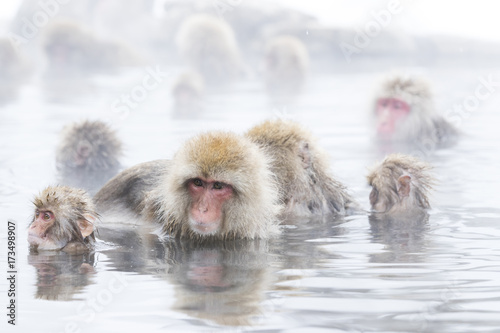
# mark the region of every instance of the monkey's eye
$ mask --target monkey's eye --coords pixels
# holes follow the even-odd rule
[[[193,184],[196,186],[202,186],[203,184],[202,180],[198,178],[197,178],[193,180]]]
[[[219,190],[223,188],[224,186],[224,184],[220,182],[214,182],[213,189],[215,189]]]
[[[46,221],[48,221],[52,219],[53,218],[53,214],[49,211],[45,212],[43,212],[43,219]]]

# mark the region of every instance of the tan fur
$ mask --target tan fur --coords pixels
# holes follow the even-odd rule
[[[93,247],[95,240],[94,233],[84,239],[76,222],[77,220],[85,220],[92,224],[98,217],[93,203],[91,198],[84,190],[63,186],[49,186],[42,191],[39,195],[34,198],[33,203],[38,210],[49,210],[54,214],[56,221],[50,232],[59,240],[65,240],[68,245],[74,241],[85,245],[89,248]],[[32,223],[35,221],[35,216],[33,216]]]
[[[305,83],[309,66],[309,57],[308,52],[303,42],[299,39],[293,36],[285,36],[276,37],[270,40],[266,48],[266,82],[268,91],[272,94],[295,94],[299,93]]]
[[[304,216],[315,214],[345,214],[347,208],[355,208],[356,204],[341,183],[334,179],[329,170],[329,158],[325,151],[320,148],[310,133],[297,123],[285,120],[270,120],[252,128],[245,135],[261,147],[272,161],[272,171],[276,174],[281,192],[281,197],[286,206],[285,214]]]
[[[277,188],[272,174],[269,169],[269,160],[255,145],[246,138],[228,132],[209,132],[195,137],[187,141],[175,155],[168,173],[161,179],[161,183],[152,192],[147,200],[146,211],[144,215],[152,214],[162,225],[162,230],[164,234],[195,239],[209,238],[220,239],[243,238],[267,238],[276,235],[278,222],[277,217],[281,209]],[[214,236],[204,237],[193,232],[190,228],[187,218],[191,200],[186,188],[186,181],[199,177],[220,181],[229,184],[233,187],[234,195],[223,205],[223,219],[221,228]]]
[[[433,93],[432,94],[430,83],[421,77],[413,76],[393,75],[384,79],[375,95],[373,110],[375,110],[375,106],[378,99],[383,98],[394,98],[399,99],[407,103],[410,107],[410,112],[407,118],[399,124],[393,138],[394,141],[400,141],[414,144],[423,143],[434,147],[445,146],[454,143],[458,135],[458,131],[455,127],[436,112]]]
[[[430,189],[434,183],[434,179],[429,172],[431,168],[429,164],[409,155],[397,154],[391,154],[373,168],[367,176],[368,183],[373,189],[370,198],[372,208],[375,212],[388,213],[411,212],[417,209],[429,209],[430,205],[428,197]],[[410,185],[411,187],[409,196],[405,197],[398,195],[398,179],[402,176],[408,176],[411,178]]]
[[[192,16],[182,23],[176,38],[176,41],[180,56],[188,62],[188,64],[202,74],[207,81],[225,81],[236,77],[242,70],[241,56],[233,30],[226,22],[216,17],[206,14],[197,14]]]

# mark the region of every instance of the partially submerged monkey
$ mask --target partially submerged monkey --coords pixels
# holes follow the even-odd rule
[[[98,216],[91,198],[84,190],[63,186],[49,186],[42,191],[39,195],[34,198],[35,211],[31,222],[28,228],[28,242],[33,249],[40,250],[62,250],[66,252],[85,252],[94,248],[95,238],[96,223]]]
[[[443,117],[436,112],[430,84],[422,78],[414,76],[393,75],[387,78],[382,82],[376,94],[372,111],[376,122],[376,133],[378,138],[383,141],[416,145],[424,144],[433,148],[439,148],[449,146],[455,143],[459,135],[459,131]]]
[[[184,21],[179,29],[176,39],[177,47],[181,56],[192,68],[196,70],[204,77],[205,81],[213,83],[222,83],[238,77],[242,73],[243,65],[238,44],[233,29],[223,20],[215,16],[207,14],[194,14]]]
[[[374,213],[395,214],[411,214],[420,211],[424,211],[430,208],[429,197],[429,192],[434,183],[434,179],[429,172],[431,168],[429,164],[409,155],[397,154],[391,154],[373,168],[367,177],[368,182],[372,189],[369,197],[372,210]]]
[[[296,122],[284,120],[269,120],[250,129],[245,135],[261,147],[271,160],[272,171],[277,178],[280,189],[281,199],[285,205],[285,214],[293,216],[329,215],[343,215],[358,209],[358,205],[353,198],[349,195],[345,186],[333,177],[331,173],[328,154],[318,144],[310,132]]]
[[[56,154],[56,165],[61,183],[72,186],[83,188],[92,192],[99,188],[119,171],[121,165],[119,160],[122,155],[122,145],[115,132],[106,123],[99,121],[90,121],[86,120],[81,122],[68,125],[63,129],[60,142]]]
[[[270,40],[266,48],[265,72],[267,91],[276,98],[283,97],[292,97],[300,93],[304,85],[308,75],[309,65],[309,56],[308,51],[303,42],[294,36],[284,35],[275,37]]]
[[[278,190],[269,167],[269,160],[258,147],[247,138],[228,132],[210,132],[193,137],[187,141],[175,155],[172,161],[160,160],[140,164],[124,171],[109,181],[94,197],[99,212],[104,213],[129,208],[147,220],[159,223],[162,234],[177,237],[199,239],[266,238],[276,234],[278,222],[277,215],[281,208],[279,201]]]
[[[226,132],[210,132],[196,136],[185,143],[175,155],[172,161],[162,160],[144,163],[123,171],[107,183],[94,197],[99,213],[121,213],[129,208],[145,220],[159,223],[162,234],[176,237],[198,239],[267,238],[277,234],[279,224],[284,217],[293,216],[332,215],[344,215],[348,209],[356,205],[343,186],[329,174],[327,159],[323,151],[318,148],[308,133],[296,124],[284,121],[271,121],[255,127],[244,136]]]

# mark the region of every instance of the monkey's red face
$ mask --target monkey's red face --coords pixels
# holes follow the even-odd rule
[[[233,196],[233,189],[231,185],[221,182],[208,179],[196,178],[190,180],[188,183],[188,189],[191,199],[191,205],[189,215],[190,225],[193,230],[201,234],[214,234],[220,229],[223,215],[222,211],[225,202]]]
[[[40,249],[45,249],[49,250],[61,248],[61,244],[54,242],[50,234],[50,228],[54,225],[55,221],[55,217],[52,211],[47,210],[43,210],[35,209],[35,216],[33,221],[29,227],[28,232],[28,241],[31,246],[36,246]]]
[[[377,135],[384,137],[388,137],[392,136],[397,128],[398,124],[405,119],[408,115],[410,111],[410,106],[405,102],[399,99],[393,98],[382,98],[377,101],[375,113],[377,118]]]

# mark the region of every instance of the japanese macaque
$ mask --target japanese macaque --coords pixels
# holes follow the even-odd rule
[[[347,192],[346,187],[334,178],[329,171],[329,159],[325,151],[319,147],[316,141],[308,131],[295,122],[284,120],[270,120],[252,128],[245,135],[262,148],[272,161],[272,172],[276,175],[280,189],[281,199],[285,205],[285,215],[300,216],[325,215],[329,214],[338,215],[343,215],[359,208],[353,199]]]
[[[418,145],[424,144],[433,148],[438,148],[451,145],[455,142],[458,136],[458,131],[452,124],[436,113],[434,102],[430,86],[426,81],[418,77],[393,76],[386,79],[381,85],[376,95],[373,112],[376,120],[376,130],[377,136],[381,141],[402,143]]]
[[[72,253],[79,252],[86,252],[93,249],[95,241],[94,233],[98,216],[91,198],[84,190],[62,186],[50,186],[45,189],[34,199],[35,211],[32,221],[28,228],[28,241],[31,247],[36,250],[61,250]]]
[[[303,42],[299,39],[293,36],[280,36],[272,39],[266,47],[265,64],[266,83],[268,92],[273,96],[282,95],[291,97],[299,93],[302,89],[306,81],[309,65],[309,57],[308,52]]]
[[[48,68],[51,74],[84,74],[98,72],[109,72],[115,70],[120,67],[136,65],[140,63],[139,57],[128,47],[118,42],[101,40],[78,24],[71,21],[59,21],[48,27],[45,33],[42,47],[48,59]]]
[[[237,77],[242,71],[242,65],[241,56],[233,30],[225,21],[207,14],[196,14],[185,20],[181,26],[176,38],[177,47],[180,55],[191,66],[201,74],[207,82],[212,82],[221,83]]]
[[[385,158],[383,162],[374,167],[367,177],[368,182],[372,189],[369,197],[372,210],[375,213],[381,213],[393,215],[404,214],[413,214],[419,211],[424,211],[430,208],[428,196],[429,191],[432,187],[434,180],[430,173],[431,166],[424,162],[414,157],[400,154],[391,154]]]
[[[202,76],[194,71],[188,71],[181,74],[175,81],[172,87],[171,92],[174,98],[175,107],[175,115],[178,117],[184,117],[195,116],[201,112],[205,91],[205,84]]]
[[[171,161],[163,160],[144,163],[126,170],[109,181],[94,197],[99,212],[104,216],[123,211],[128,207],[144,219],[160,223],[160,234],[197,240],[246,238],[250,239],[272,237],[278,233],[278,215],[281,209],[278,190],[270,166],[270,161],[260,148],[247,138],[227,132],[216,132],[198,135],[187,141],[174,156]]]
[[[64,184],[83,188],[93,193],[103,185],[107,181],[119,172],[121,165],[119,160],[122,154],[122,145],[115,132],[106,124],[100,121],[90,121],[86,120],[78,123],[74,123],[67,126],[62,131],[60,143],[57,149],[56,156],[56,162],[60,180]]]

